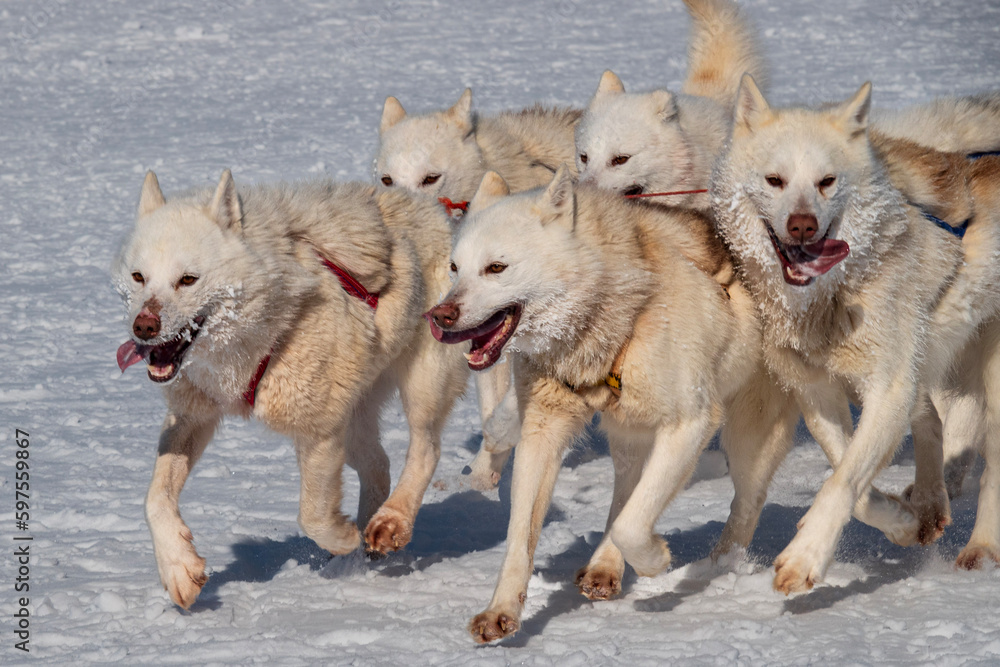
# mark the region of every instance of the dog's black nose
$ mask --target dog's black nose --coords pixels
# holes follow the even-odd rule
[[[460,315],[460,310],[456,304],[446,302],[437,305],[427,313],[441,329],[448,329],[455,325]]]
[[[805,242],[812,238],[816,233],[818,229],[818,220],[814,215],[808,214],[793,214],[789,216],[786,227],[789,235],[801,243]]]

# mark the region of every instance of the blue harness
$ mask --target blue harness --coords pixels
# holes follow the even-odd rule
[[[954,226],[921,208],[921,212],[924,217],[946,231],[960,239],[964,237],[971,218],[966,220],[960,226]],[[966,157],[971,160],[975,160],[983,157],[992,156],[1000,156],[1000,151],[985,151],[981,152],[970,153]]]

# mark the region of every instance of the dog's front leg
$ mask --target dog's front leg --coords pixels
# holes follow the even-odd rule
[[[949,500],[944,478],[943,428],[939,413],[929,396],[921,395],[917,408],[911,420],[911,425],[916,463],[915,483],[906,495],[918,518],[920,525],[918,539],[921,544],[929,544],[941,536],[945,527],[951,522]]]
[[[490,642],[511,635],[518,630],[528,584],[533,568],[533,557],[545,515],[548,509],[564,451],[583,428],[590,411],[581,399],[560,382],[541,378],[533,384],[528,392],[521,437],[515,458],[511,491],[511,511],[507,539],[507,549],[493,597],[487,609],[472,619],[468,629],[478,643]]]
[[[303,437],[296,438],[295,444],[300,473],[300,505],[298,521],[305,534],[320,546],[335,555],[346,554],[356,549],[361,542],[357,527],[341,511],[342,493],[342,473],[347,454],[344,444],[345,427],[341,427],[329,436],[311,439]]]
[[[516,391],[511,380],[511,363],[505,360],[475,375],[476,384],[482,422],[483,441],[479,452],[470,466],[471,470],[469,481],[474,488],[481,490],[492,490],[499,482],[502,470],[520,436],[520,418]]]
[[[611,529],[612,540],[639,576],[655,576],[667,568],[671,560],[670,551],[664,539],[654,533],[655,522],[673,497],[681,490],[697,464],[698,455],[714,431],[711,410],[706,408],[682,419],[662,424],[656,431],[654,443],[637,484]]]
[[[812,384],[796,393],[805,423],[835,469],[839,466],[850,444],[854,428],[849,403],[843,390],[828,384]],[[853,515],[864,523],[880,530],[894,543],[903,546],[909,546],[917,543],[920,531],[920,521],[907,503],[895,495],[886,494],[871,485],[859,497],[853,508]]]
[[[186,609],[194,602],[207,580],[205,573],[205,560],[199,556],[193,545],[193,534],[184,522],[179,511],[179,495],[191,470],[204,451],[221,417],[217,414],[198,416],[178,413],[168,410],[161,432],[153,476],[146,498],[145,511],[161,581],[174,603]]]
[[[858,501],[867,493],[873,479],[890,458],[905,434],[916,394],[912,370],[907,369],[878,383],[872,382],[863,400],[864,405],[858,427],[842,459],[831,477],[826,480],[810,508],[800,521],[796,536],[775,561],[774,589],[785,594],[811,589],[823,577],[832,559],[841,533]]]

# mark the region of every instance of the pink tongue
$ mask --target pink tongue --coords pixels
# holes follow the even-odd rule
[[[117,362],[122,372],[123,372],[129,367],[144,360],[143,358],[137,351],[136,345],[134,341],[129,340],[118,348],[117,353]]]
[[[804,246],[793,262],[793,264],[797,271],[803,275],[814,277],[819,276],[827,272],[834,266],[849,255],[849,246],[845,241],[833,239],[825,239],[812,245]]]

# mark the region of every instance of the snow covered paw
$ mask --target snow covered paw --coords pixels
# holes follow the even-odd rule
[[[605,567],[588,565],[577,572],[575,581],[582,595],[591,600],[606,600],[621,594],[622,571]]]
[[[370,551],[384,554],[401,549],[411,540],[413,525],[412,521],[401,513],[390,508],[383,508],[379,510],[366,527],[364,536],[367,547]]]
[[[790,554],[788,548],[774,561],[775,575],[773,582],[774,590],[786,595],[797,592],[803,592],[812,589],[822,578],[824,568],[813,559],[796,554]]]
[[[956,560],[956,567],[967,570],[971,570],[983,568],[991,561],[996,565],[1000,565],[1000,549],[996,546],[985,545],[981,544],[977,545],[969,544],[961,551]]]
[[[469,631],[476,643],[488,643],[515,634],[519,628],[519,620],[516,614],[487,610],[474,617],[469,626]]]

